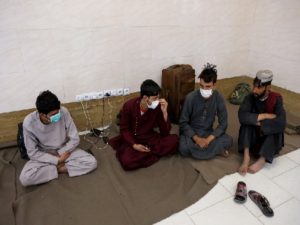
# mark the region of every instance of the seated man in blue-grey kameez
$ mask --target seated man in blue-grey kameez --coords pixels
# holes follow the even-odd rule
[[[28,155],[30,160],[25,165],[20,176],[20,180],[23,186],[26,186],[44,183],[57,178],[59,173],[67,173],[71,177],[83,175],[93,170],[97,167],[97,161],[92,155],[78,148],[79,142],[80,141],[76,127],[72,119],[70,114],[66,108],[61,106],[57,96],[49,91],[44,91],[37,97],[36,104],[37,111],[35,111],[26,116],[23,123],[24,140]]]
[[[220,93],[215,90],[217,78],[217,73],[216,66],[207,63],[198,77],[200,80],[200,90],[195,90],[186,96],[185,101],[179,122],[180,128],[180,144],[179,151],[184,156],[189,156],[198,159],[208,159],[218,155],[229,156],[229,149],[232,145],[232,138],[225,133],[227,128],[227,111],[224,99]],[[213,127],[216,116],[218,119],[218,124],[216,128]]]

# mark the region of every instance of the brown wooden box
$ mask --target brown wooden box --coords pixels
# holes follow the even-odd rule
[[[190,65],[184,64],[176,64],[162,70],[162,94],[164,98],[168,101],[168,113],[172,123],[178,123],[180,115],[184,102],[185,96],[190,92],[194,90],[195,86],[195,71]]]

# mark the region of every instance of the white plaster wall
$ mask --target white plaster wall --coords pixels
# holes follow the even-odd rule
[[[254,76],[257,70],[264,68],[271,69],[274,74],[274,78],[273,83],[281,87],[300,93],[300,78],[299,74],[300,70],[300,0],[289,0],[285,1],[281,0],[257,0],[254,19],[253,28],[251,35],[251,43],[249,59],[250,73]]]
[[[131,91],[138,91],[141,82],[148,77],[160,83],[161,79],[161,70],[175,63],[187,63],[193,65],[198,75],[204,63],[210,62],[218,65],[219,78],[248,74],[252,74],[259,68],[268,67],[274,70],[273,63],[286,60],[288,64],[297,60],[297,49],[291,47],[300,45],[295,41],[299,39],[299,29],[294,26],[293,30],[298,30],[298,36],[290,32],[293,28],[289,17],[279,26],[289,30],[289,56],[276,57],[269,62],[270,56],[262,54],[262,49],[256,48],[260,39],[256,36],[259,30],[264,30],[264,26],[271,26],[274,16],[278,24],[282,21],[282,16],[277,12],[281,10],[281,1],[247,0],[63,0],[0,0],[0,112],[7,112],[34,107],[35,100],[40,91],[48,89],[56,93],[63,103],[74,101],[76,94],[114,88],[129,87]],[[294,13],[294,22],[299,25],[299,13],[296,9],[299,5],[297,0],[287,0],[284,7]],[[281,71],[276,71],[276,83],[286,85],[286,79],[281,79]],[[270,5],[274,8],[265,19],[264,8]],[[295,63],[288,74],[297,77],[293,72],[300,67]],[[295,91],[299,91],[296,84],[292,82],[287,87]],[[271,47],[276,47],[283,38],[277,38]],[[259,34],[267,38],[268,32]],[[281,43],[281,51],[285,45]]]

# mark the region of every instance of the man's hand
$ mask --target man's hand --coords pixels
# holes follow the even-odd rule
[[[196,145],[197,145],[201,148],[207,148],[209,145],[215,138],[213,135],[209,135],[207,138],[203,138],[197,135],[196,135],[194,136],[193,137],[194,142],[195,140]]]
[[[208,140],[205,138],[203,138],[197,135],[196,134],[193,138],[193,141],[194,139],[196,145],[197,145],[201,148],[207,148],[209,144]]]
[[[163,113],[166,112],[167,112],[168,103],[165,99],[161,98],[163,99],[159,99],[159,104],[160,102],[161,109]]]
[[[168,111],[167,113],[168,102],[164,99],[159,99],[160,106],[163,113],[164,120],[167,122],[168,118]]]
[[[71,153],[67,151],[65,152],[61,155],[60,156],[58,162],[58,164],[63,163],[64,163],[66,159],[70,156]]]
[[[261,113],[260,115],[259,113],[257,120],[258,122],[264,120],[268,119],[272,119],[276,118],[276,114],[266,113]]]
[[[150,152],[150,149],[148,147],[141,144],[133,144],[133,146],[132,146],[134,150],[141,152]]]
[[[266,118],[267,119],[275,119],[277,117],[276,114],[267,113]]]
[[[206,139],[208,143],[208,146],[215,138],[215,136],[213,135],[209,135]]]

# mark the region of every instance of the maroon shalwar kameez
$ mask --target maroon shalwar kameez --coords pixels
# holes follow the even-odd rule
[[[170,134],[171,124],[169,120],[165,121],[161,110],[160,105],[155,109],[149,109],[141,116],[140,106],[141,98],[140,98],[135,98],[128,101],[124,104],[121,114],[120,129],[120,135],[110,140],[109,143],[116,151],[116,156],[125,170],[134,170],[143,167],[147,167],[158,161],[160,157],[173,154],[177,151],[179,142],[178,141],[178,136],[174,134]],[[140,152],[132,148],[134,144],[142,144],[150,148],[150,152]],[[160,134],[153,129],[157,127],[159,128]]]

